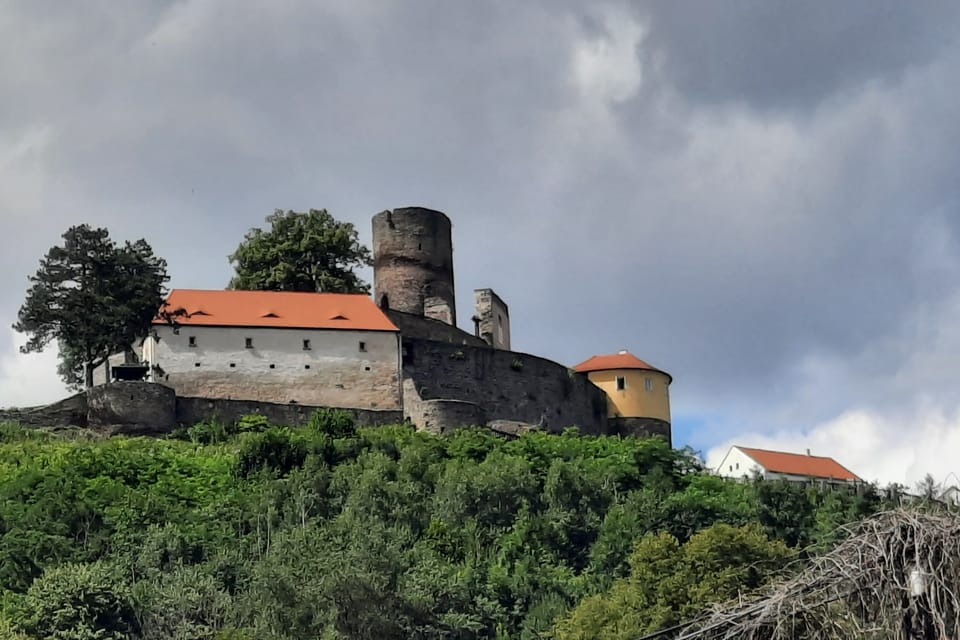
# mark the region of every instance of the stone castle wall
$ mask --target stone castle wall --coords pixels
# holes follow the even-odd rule
[[[457,327],[438,320],[391,309],[384,312],[399,329],[401,334],[406,338],[424,339],[454,344],[476,346],[482,347],[488,345],[484,340]]]
[[[87,426],[95,429],[118,433],[137,434],[146,434],[169,433],[177,424],[176,406],[177,402],[175,392],[172,388],[155,383],[127,381],[106,384],[93,387],[86,392],[87,412]]]
[[[404,415],[419,426],[431,422],[427,400],[456,400],[481,406],[487,421],[506,420],[539,425],[546,430],[558,433],[567,427],[578,426],[583,433],[608,434],[606,395],[583,375],[574,372],[563,365],[535,356],[490,348],[450,344],[420,339],[404,338],[402,342]]]
[[[671,424],[663,420],[655,418],[638,418],[612,417],[609,420],[611,433],[623,436],[646,437],[654,436],[664,438],[672,447],[672,437]]]
[[[109,435],[163,435],[171,432],[178,426],[191,426],[201,421],[218,420],[226,424],[233,424],[245,415],[258,414],[265,415],[272,424],[295,426],[306,425],[316,410],[332,407],[209,398],[177,397],[173,389],[158,383],[126,381],[102,385],[48,406],[24,409],[0,410],[0,422],[13,422],[28,426],[45,427],[88,427]],[[342,409],[351,414],[358,426],[376,426],[401,423],[404,415],[399,410]]]
[[[226,424],[236,423],[244,415],[257,414],[265,415],[272,424],[292,426],[306,425],[314,412],[325,407],[321,407],[297,404],[285,404],[251,401],[185,397],[177,397],[176,402],[177,422],[182,426],[189,426],[205,420],[218,420]],[[402,423],[403,419],[402,411],[396,410],[338,409],[349,412],[354,418],[356,425],[363,427]]]

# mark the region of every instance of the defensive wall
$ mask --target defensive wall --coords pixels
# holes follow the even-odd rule
[[[537,425],[544,430],[558,432],[570,426],[577,426],[585,434],[609,434],[606,394],[583,375],[555,362],[532,355],[477,346],[452,344],[406,337],[402,340],[403,415],[415,424],[431,430],[443,430],[447,425],[437,424],[438,415],[472,413],[488,422],[505,420]],[[429,401],[456,401],[472,404],[482,409],[482,414],[464,405],[438,405]]]
[[[481,338],[466,332],[457,327],[435,319],[404,312],[393,309],[384,310],[389,318],[400,331],[401,335],[406,338],[424,339],[453,344],[466,345],[482,347],[487,346],[486,342]]]
[[[8,421],[30,426],[47,427],[87,427],[106,434],[145,435],[161,435],[172,432],[177,426],[189,426],[205,420],[218,420],[229,425],[249,414],[262,414],[273,424],[296,426],[305,425],[316,410],[328,407],[240,400],[185,397],[177,397],[172,388],[157,383],[126,381],[100,385],[48,406],[24,409],[0,410],[0,422]],[[404,415],[397,410],[338,409],[350,412],[358,426],[376,426],[401,423]]]

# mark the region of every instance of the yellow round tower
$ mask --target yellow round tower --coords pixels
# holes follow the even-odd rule
[[[672,382],[672,375],[654,367],[624,349],[615,354],[607,355],[596,355],[574,367],[577,372],[586,374],[590,380],[607,394],[610,426],[613,433],[642,436],[659,435],[671,442],[669,386]]]

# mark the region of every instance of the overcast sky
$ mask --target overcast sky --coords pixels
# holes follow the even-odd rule
[[[0,0],[0,324],[0,406],[41,403],[61,396],[53,352],[27,357],[16,353],[22,338],[9,329],[40,257],[68,226],[84,222],[107,227],[116,240],[144,238],[169,262],[173,287],[222,288],[232,275],[226,256],[274,209],[322,208],[357,225],[364,242],[370,243],[370,217],[383,209],[414,204],[439,208],[453,219],[460,318],[470,318],[473,288],[492,287],[510,304],[514,348],[570,364],[624,347],[671,373],[675,444],[690,444],[713,461],[732,443],[832,455],[865,478],[913,483],[929,471],[941,482],[960,467],[960,4],[952,0],[595,2],[410,0],[406,2],[287,0],[76,1]]]

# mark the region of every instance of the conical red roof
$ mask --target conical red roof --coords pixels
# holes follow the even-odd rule
[[[623,350],[615,354],[605,355],[595,355],[574,367],[577,372],[585,373],[594,371],[611,370],[636,369],[653,371],[662,373],[668,377],[672,383],[672,376],[666,372],[655,367],[640,359],[626,350]]]

